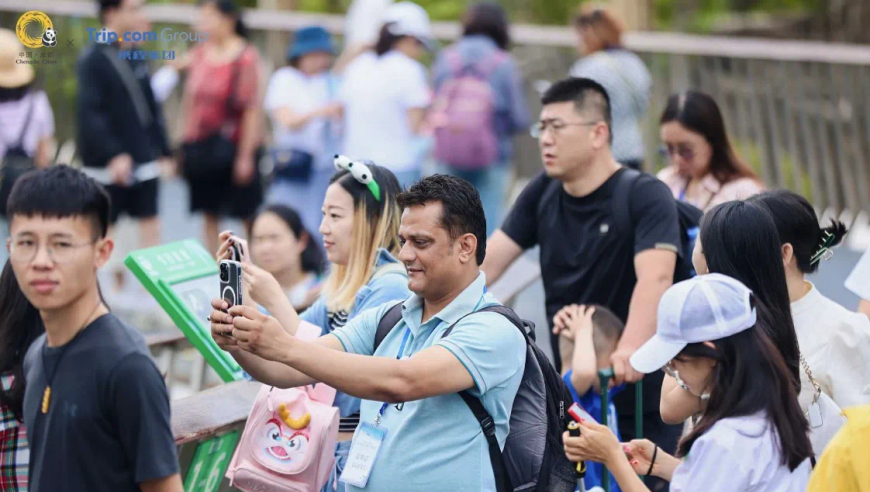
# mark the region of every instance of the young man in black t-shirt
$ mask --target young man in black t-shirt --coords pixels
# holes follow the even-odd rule
[[[56,166],[22,177],[13,188],[7,207],[10,224],[9,258],[21,291],[40,313],[46,332],[31,345],[24,359],[25,393],[23,414],[30,446],[29,485],[30,492],[183,492],[170,420],[170,406],[166,387],[141,334],[112,315],[102,301],[97,284],[97,271],[110,257],[114,242],[106,237],[111,203],[105,189],[81,172],[67,166]]]
[[[482,267],[489,283],[494,283],[523,251],[538,245],[546,300],[547,314],[556,333],[562,327],[552,321],[563,307],[573,304],[600,304],[609,308],[626,323],[625,333],[611,359],[618,384],[637,382],[643,377],[628,365],[630,355],[655,333],[657,308],[661,296],[672,283],[680,242],[680,233],[676,204],[667,186],[652,176],[643,175],[632,185],[630,203],[616,203],[612,196],[624,170],[612,157],[610,103],[605,90],[591,79],[571,78],[556,83],[542,96],[543,107],[537,127],[544,171],[532,180],[522,193],[502,226],[488,241],[487,257]],[[660,374],[644,378],[646,435],[654,435],[661,431],[674,435],[657,442],[677,441],[679,429],[664,429],[658,413],[661,379]],[[633,391],[624,391],[618,404],[623,437],[633,435]],[[620,230],[615,207],[628,207],[633,231]],[[557,365],[561,365],[557,334],[552,341]]]

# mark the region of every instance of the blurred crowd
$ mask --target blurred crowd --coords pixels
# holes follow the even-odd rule
[[[522,73],[512,53],[508,17],[498,3],[472,3],[462,19],[462,36],[448,47],[438,45],[426,10],[411,2],[357,2],[348,15],[356,22],[341,51],[325,27],[311,26],[296,30],[283,66],[268,74],[234,0],[200,0],[196,28],[207,40],[154,73],[145,60],[124,59],[125,42],[91,44],[78,60],[77,151],[83,167],[53,166],[54,117],[48,99],[35,85],[32,66],[14,63],[21,47],[13,31],[0,30],[0,198],[10,231],[9,258],[0,280],[0,410],[0,490],[181,490],[165,387],[137,331],[108,312],[95,277],[113,252],[111,229],[123,214],[137,220],[142,248],[160,244],[159,178],[178,172],[189,186],[190,211],[204,216],[203,242],[220,264],[239,250],[244,302],[235,306],[215,298],[210,319],[213,340],[242,366],[250,378],[309,402],[308,420],[291,418],[288,407],[256,404],[228,475],[245,490],[257,490],[273,470],[289,491],[304,471],[253,465],[319,448],[332,464],[306,480],[309,488],[327,490],[518,490],[528,479],[541,491],[606,490],[863,491],[870,483],[866,468],[870,382],[870,251],[845,284],[864,300],[857,314],[827,298],[808,280],[849,232],[839,220],[823,225],[808,200],[788,190],[770,190],[734,149],[717,101],[698,89],[672,94],[659,118],[660,150],[670,163],[655,176],[645,173],[642,128],[654,82],[641,59],[621,44],[625,25],[608,9],[582,8],[573,21],[580,59],[543,92],[537,121],[529,113]],[[520,319],[489,292],[524,252],[537,247],[551,338],[535,342]],[[542,169],[509,205],[514,136],[527,130],[539,142]],[[98,0],[100,23],[114,33],[149,29],[142,0]],[[181,80],[181,141],[168,138],[161,103]],[[567,408],[575,403],[586,413],[575,418],[579,435],[566,433]],[[244,231],[220,231],[223,218],[240,219]],[[538,357],[535,344],[550,344],[552,363]],[[542,439],[534,445],[520,443],[527,428]],[[266,438],[271,459],[256,454]],[[330,430],[305,430],[316,419]]]

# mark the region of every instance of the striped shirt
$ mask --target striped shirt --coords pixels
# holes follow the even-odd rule
[[[598,51],[577,61],[570,71],[571,76],[591,79],[603,85],[611,101],[612,123],[611,131],[613,139],[612,150],[614,158],[621,163],[644,160],[644,147],[641,128],[641,123],[648,107],[652,82],[651,77],[643,61],[632,52],[622,49]]]
[[[26,492],[28,488],[28,469],[30,458],[30,451],[24,424],[16,419],[11,408],[5,405],[0,404],[0,492]],[[0,382],[5,390],[9,390],[13,384],[14,378],[9,372],[0,376]]]

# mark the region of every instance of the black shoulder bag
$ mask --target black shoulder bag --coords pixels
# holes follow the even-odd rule
[[[237,143],[233,141],[225,130],[227,126],[225,121],[218,129],[203,139],[194,142],[190,142],[182,144],[183,164],[183,175],[189,181],[206,181],[220,179],[231,176],[237,153]],[[237,101],[236,93],[238,84],[240,55],[232,64],[232,73],[230,93],[225,102],[227,116],[232,115]]]
[[[13,145],[8,146],[2,161],[2,168],[0,168],[0,215],[6,216],[6,210],[7,202],[14,184],[21,176],[35,168],[33,158],[25,151],[23,142],[31,122],[33,110],[35,104],[33,95],[29,93],[30,100],[24,123],[17,140]]]

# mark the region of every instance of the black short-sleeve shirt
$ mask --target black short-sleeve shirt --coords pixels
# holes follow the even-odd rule
[[[627,320],[630,302],[637,279],[634,267],[634,256],[648,249],[670,250],[680,254],[680,234],[678,213],[672,193],[665,184],[653,176],[642,174],[631,184],[629,203],[616,203],[613,197],[621,175],[627,169],[620,169],[595,191],[584,197],[574,197],[565,192],[561,183],[546,176],[543,172],[532,180],[523,191],[505,221],[501,230],[524,249],[540,245],[540,258],[548,322],[552,325],[553,316],[563,307],[570,304],[598,304],[610,308],[623,322]],[[660,372],[644,377],[644,413],[658,415],[662,376]],[[634,391],[624,391],[615,400],[624,437],[633,435]],[[622,214],[631,224],[633,231],[617,225],[616,207],[629,207],[629,215]],[[560,367],[558,336],[553,335],[551,340],[556,366]]]
[[[574,197],[565,192],[561,183],[548,177],[543,173],[534,178],[522,192],[505,221],[502,230],[523,249],[540,245],[540,260],[546,299],[546,308],[549,324],[558,310],[569,304],[599,304],[609,308],[624,322],[627,318],[630,301],[637,280],[634,267],[634,255],[649,249],[665,249],[679,253],[680,233],[677,209],[672,194],[665,184],[653,176],[642,174],[632,185],[630,203],[614,203],[613,194],[620,175],[626,169],[620,169],[595,191],[585,197]],[[617,225],[613,207],[629,207],[633,231],[623,231]]]
[[[138,492],[140,483],[173,475],[180,470],[170,423],[170,404],[165,384],[140,333],[109,313],[95,320],[67,345],[54,348],[47,347],[45,335],[37,339],[29,349],[24,362],[26,384],[24,414],[30,448],[30,492],[36,492]],[[47,384],[46,372],[53,374],[48,414],[41,413],[43,394]]]

